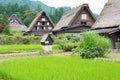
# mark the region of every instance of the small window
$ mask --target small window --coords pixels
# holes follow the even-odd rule
[[[47,22],[47,25],[49,25],[49,22]]]
[[[85,21],[81,21],[81,25],[87,25],[87,22]]]
[[[38,30],[41,28],[37,26],[36,25],[35,29]]]
[[[44,18],[42,18],[42,21],[46,21],[46,19]]]
[[[49,42],[50,41],[45,41],[45,44],[48,44]]]
[[[48,27],[49,30],[53,29],[51,28],[53,27]]]
[[[86,20],[87,18],[87,14],[83,14],[81,15],[81,19],[82,19]]]
[[[38,22],[38,25],[40,25],[40,22]]]
[[[42,22],[42,25],[45,25],[45,22]]]
[[[42,26],[42,30],[45,30],[47,28],[43,27]]]
[[[44,31],[46,28],[47,27],[44,27]]]
[[[12,22],[13,22],[13,20],[9,21]]]

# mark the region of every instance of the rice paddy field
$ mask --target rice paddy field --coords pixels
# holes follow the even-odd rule
[[[4,80],[119,80],[120,78],[120,62],[103,61],[97,60],[89,60],[81,59],[78,57],[73,56],[71,57],[63,57],[45,56],[36,56],[38,57],[33,57],[17,59],[6,61],[0,63],[0,78]]]
[[[26,45],[0,45],[0,52],[5,52],[14,51],[18,51],[31,50],[42,50],[42,46],[39,44],[30,44]]]

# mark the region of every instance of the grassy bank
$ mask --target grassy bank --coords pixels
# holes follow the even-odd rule
[[[7,61],[0,63],[0,77],[4,79],[5,80],[118,80],[120,77],[119,75],[120,71],[120,64],[118,61],[117,63],[111,62],[96,61],[90,60],[83,60],[79,58],[75,57],[74,58],[72,57],[33,57],[35,58],[30,58],[22,59]]]
[[[39,44],[31,44],[27,45],[0,45],[0,52],[7,52],[14,51],[18,51],[31,50],[42,50],[42,46]]]

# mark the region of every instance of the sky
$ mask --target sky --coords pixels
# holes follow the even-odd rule
[[[105,4],[108,0],[34,0],[36,1],[40,1],[44,3],[49,6],[54,7],[58,8],[56,7],[62,7],[67,6],[72,7],[72,8],[80,5],[84,3],[88,3],[90,7],[90,8],[94,14],[95,13],[100,14],[100,13],[103,8]]]

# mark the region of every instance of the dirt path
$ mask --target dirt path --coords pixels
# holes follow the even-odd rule
[[[32,56],[36,56],[40,55],[40,52],[39,51],[35,51],[33,52],[22,52],[18,53],[20,52],[12,53],[4,54],[0,54],[0,62],[7,60],[14,59],[15,58],[19,58]]]

